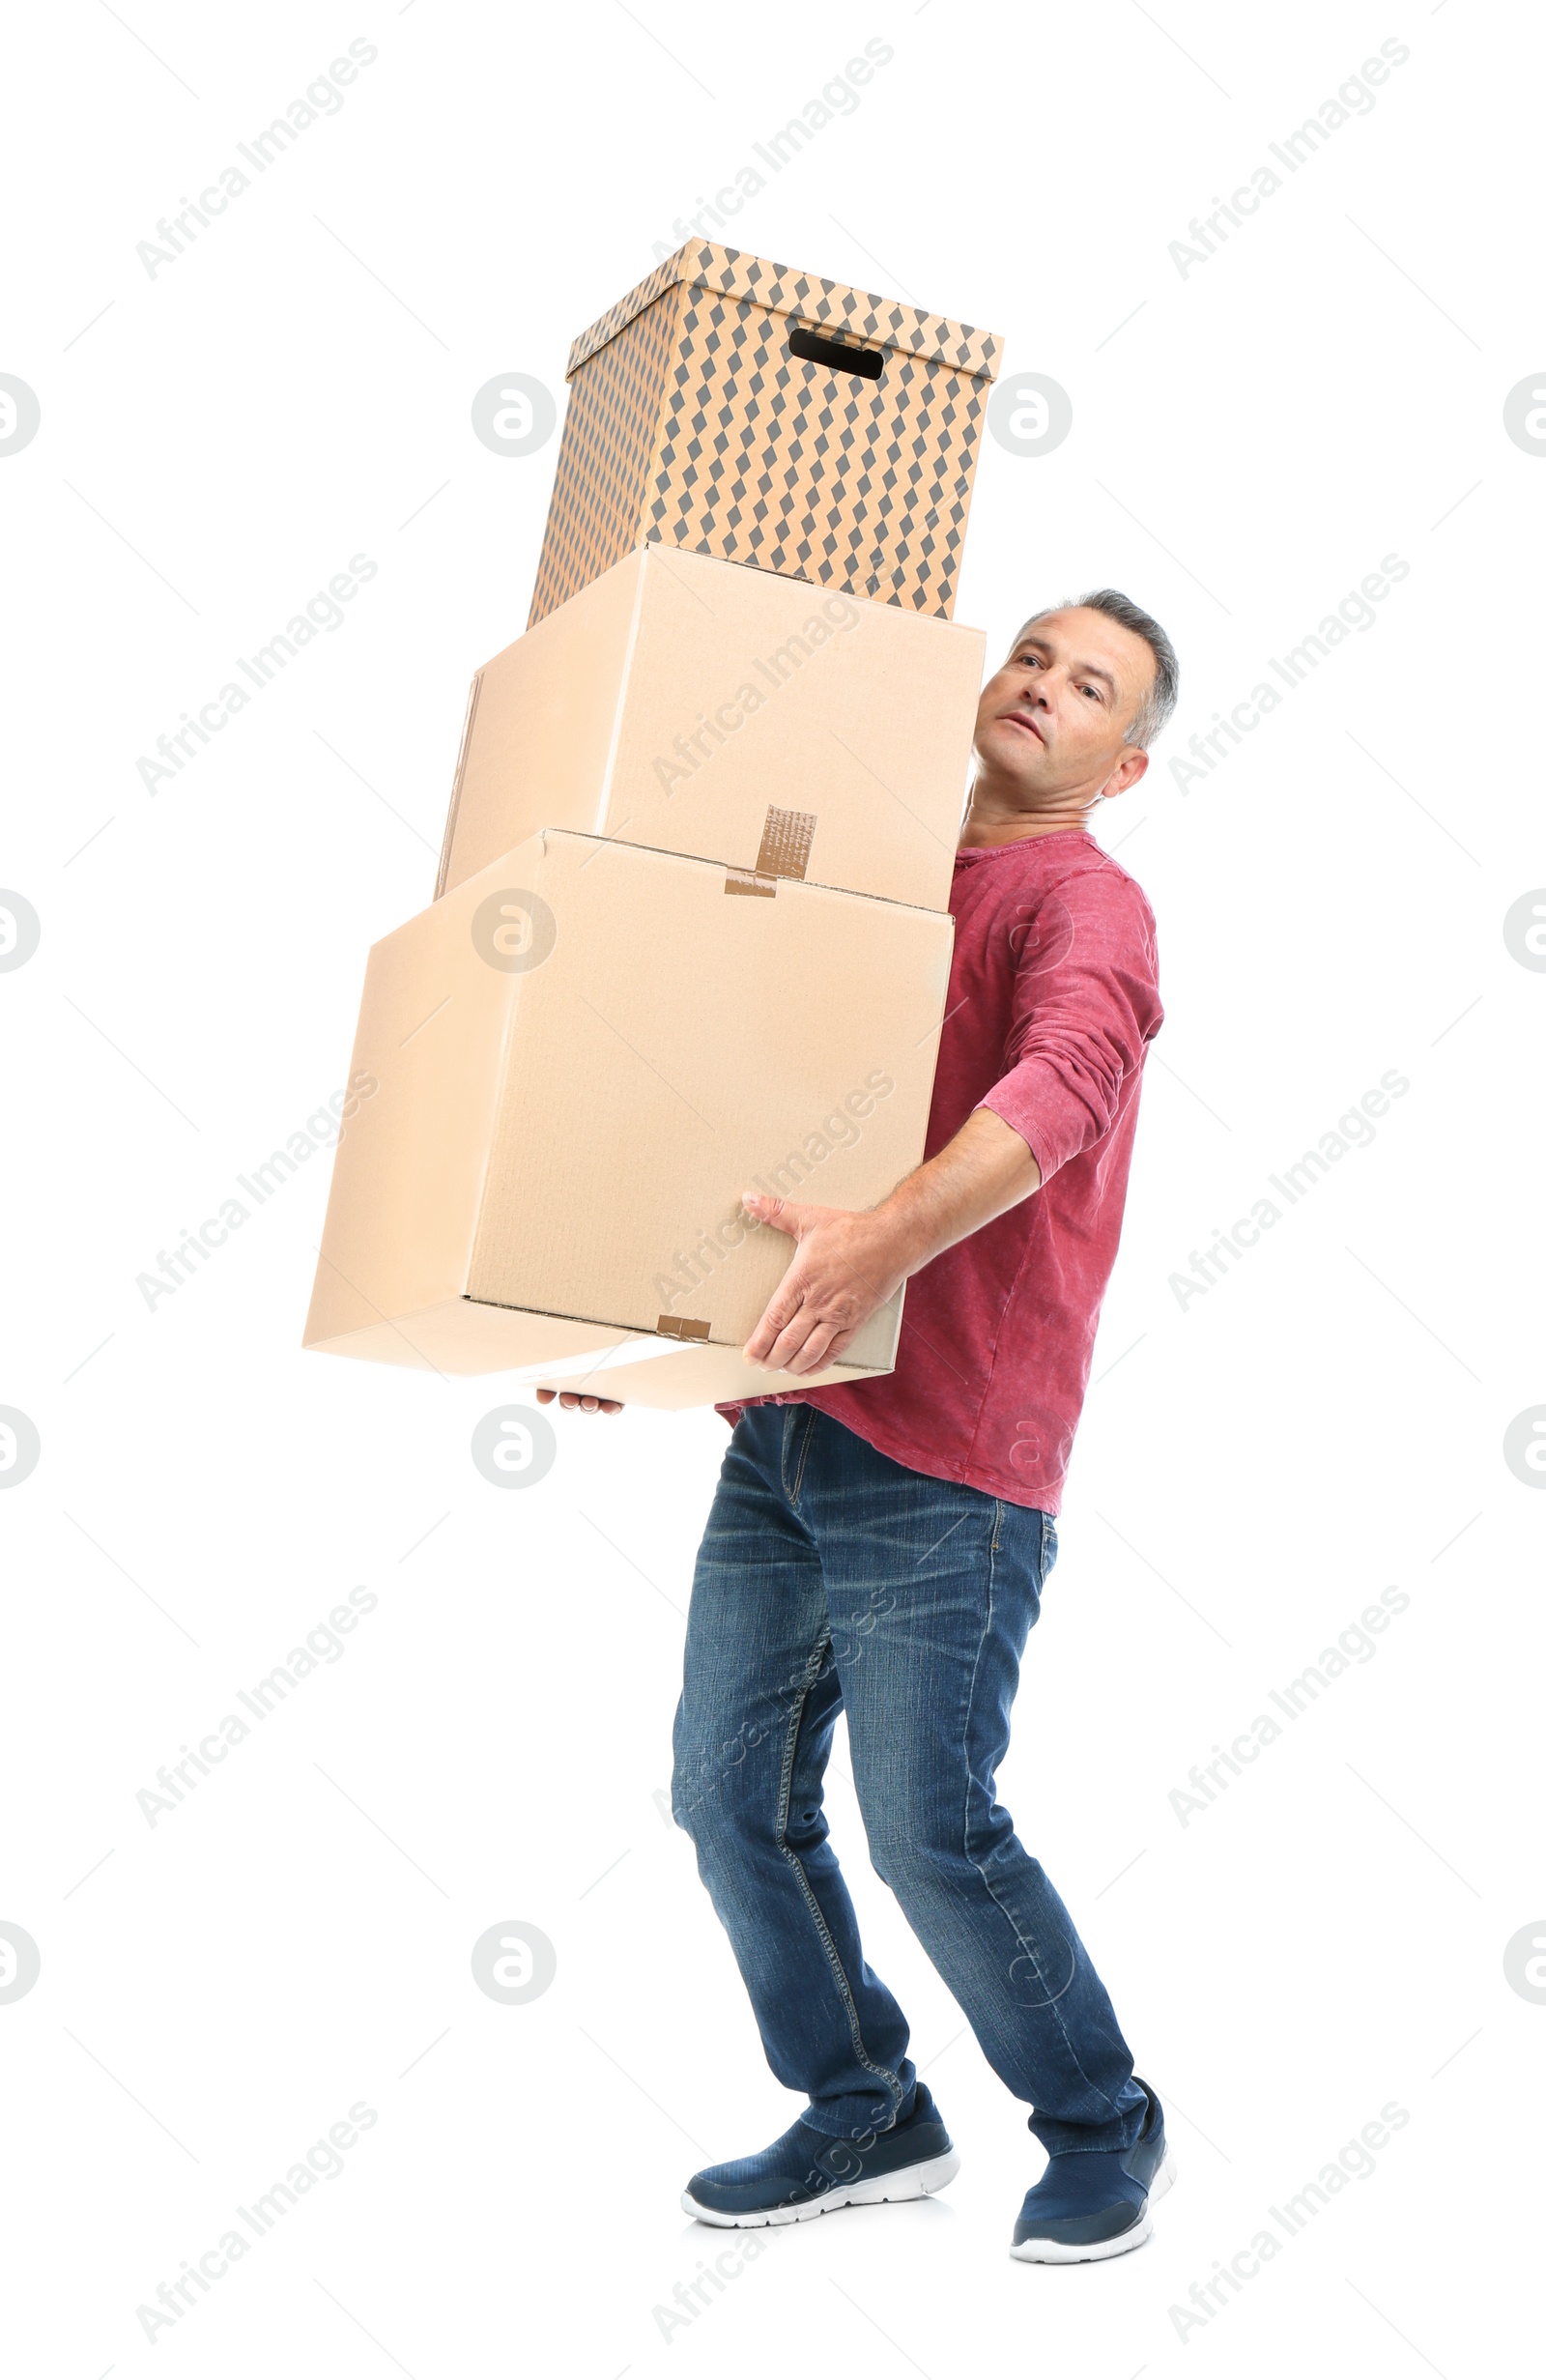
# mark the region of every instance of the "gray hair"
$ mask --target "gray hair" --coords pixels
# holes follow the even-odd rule
[[[1074,602],[1047,606],[1024,622],[1016,640],[1016,645],[1030,628],[1058,612],[1078,608],[1094,610],[1114,621],[1148,644],[1155,665],[1153,680],[1139,703],[1128,739],[1138,748],[1147,748],[1173,716],[1179,694],[1179,663],[1169,637],[1154,618],[1121,591],[1107,588],[1086,593]]]

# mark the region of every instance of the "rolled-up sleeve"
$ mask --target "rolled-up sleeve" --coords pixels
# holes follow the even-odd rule
[[[1113,1123],[1125,1082],[1136,1073],[1161,1021],[1154,918],[1139,888],[1127,876],[1103,868],[1066,878],[1013,929],[1017,945],[1011,1029],[1004,1049],[1004,1073],[978,1104],[991,1108],[1025,1140],[1045,1179],[1101,1139]]]

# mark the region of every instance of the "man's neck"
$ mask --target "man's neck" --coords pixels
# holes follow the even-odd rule
[[[1031,811],[997,793],[979,778],[972,787],[959,845],[962,849],[993,846],[1061,832],[1087,831],[1100,794],[1077,792],[1061,796],[1055,806]]]

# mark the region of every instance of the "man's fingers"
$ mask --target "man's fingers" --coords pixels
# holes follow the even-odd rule
[[[800,1303],[799,1296],[781,1289],[769,1303],[756,1329],[743,1348],[744,1357],[755,1362],[766,1362],[775,1342],[798,1313]]]
[[[538,1404],[549,1404],[557,1397],[562,1410],[581,1410],[590,1413],[600,1411],[609,1414],[616,1414],[623,1409],[621,1401],[605,1399],[592,1393],[573,1391],[559,1391],[550,1388],[538,1388],[535,1392]]]
[[[829,1334],[828,1326],[818,1322],[813,1310],[802,1306],[775,1337],[765,1361],[770,1369],[783,1370],[810,1366],[793,1366],[793,1360],[816,1334],[824,1341]]]
[[[813,1328],[801,1347],[787,1359],[785,1368],[797,1375],[804,1375],[820,1368],[831,1360],[831,1350],[839,1335],[833,1325],[819,1324]]]
[[[794,1203],[776,1196],[746,1190],[741,1199],[742,1208],[757,1221],[767,1224],[798,1240],[802,1229],[805,1211]]]

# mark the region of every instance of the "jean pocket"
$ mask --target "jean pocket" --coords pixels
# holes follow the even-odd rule
[[[1041,1583],[1045,1585],[1056,1563],[1058,1553],[1058,1540],[1056,1523],[1051,1515],[1043,1511],[1041,1515],[1042,1536],[1040,1569]]]

